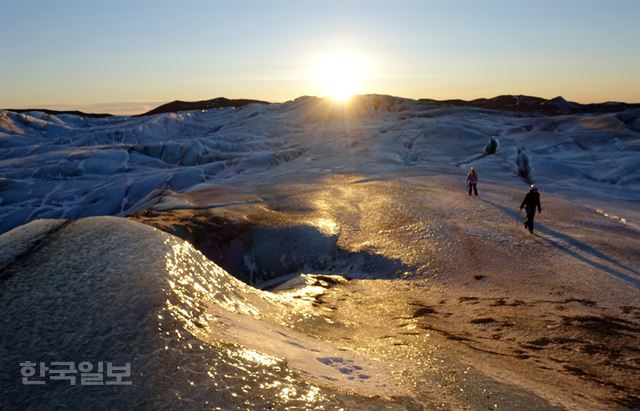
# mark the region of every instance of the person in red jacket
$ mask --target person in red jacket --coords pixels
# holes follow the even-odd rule
[[[534,220],[536,209],[537,208],[539,214],[541,211],[540,194],[536,185],[532,184],[529,192],[525,196],[520,206],[521,211],[524,207],[526,211],[526,219],[524,223],[524,227],[528,229],[532,234],[534,229]]]
[[[475,196],[479,196],[478,195],[477,189],[478,175],[474,167],[471,167],[466,180],[468,188],[468,193],[470,197],[472,194],[472,189],[475,194]]]

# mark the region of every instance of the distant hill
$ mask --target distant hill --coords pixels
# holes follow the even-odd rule
[[[145,113],[136,116],[143,116],[156,114],[189,110],[201,110],[221,108],[232,107],[241,107],[252,103],[263,104],[271,104],[268,102],[259,100],[245,99],[228,99],[223,97],[220,97],[209,100],[190,102],[176,100],[158,107]]]
[[[41,112],[52,115],[67,114],[75,115],[80,116],[92,118],[98,118],[109,117],[113,116],[112,114],[102,113],[86,113],[81,111],[65,110],[60,111],[56,110],[38,108],[30,109],[6,109],[6,111],[9,111],[21,113],[34,111]]]
[[[617,102],[610,102],[590,104],[583,104],[567,101],[563,97],[559,96],[552,99],[546,99],[538,97],[521,95],[503,95],[491,98],[482,98],[468,101],[459,99],[445,100],[419,99],[418,102],[437,104],[459,106],[474,107],[497,110],[549,114],[562,114],[585,113],[590,112],[597,113],[621,111],[630,108],[639,108],[640,104],[632,104]]]
[[[471,100],[452,99],[448,100],[437,100],[425,98],[417,100],[419,103],[449,106],[474,107],[493,110],[544,114],[549,115],[617,112],[632,108],[640,108],[640,103],[604,102],[605,103],[584,104],[568,101],[560,96],[550,99],[545,99],[540,97],[521,95],[502,95],[491,98],[482,98]],[[272,104],[265,101],[250,99],[230,99],[219,97],[214,99],[190,102],[177,100],[164,104],[142,114],[134,115],[136,117],[189,110],[203,110],[233,107],[238,108],[252,103],[261,104]],[[64,114],[70,114],[92,118],[110,117],[112,114],[100,113],[87,113],[79,111],[62,111],[46,109],[7,109],[7,111],[20,112],[38,111],[53,115]],[[363,95],[359,98],[391,99],[395,101],[405,100],[410,102],[415,100],[383,95]],[[295,99],[313,98],[306,96]]]

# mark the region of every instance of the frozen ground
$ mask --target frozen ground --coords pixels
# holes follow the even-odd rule
[[[217,184],[227,186],[268,183],[279,177],[286,179],[348,173],[363,174],[363,179],[386,178],[399,174],[428,175],[433,174],[464,175],[463,167],[473,164],[479,168],[481,181],[496,181],[524,188],[518,173],[525,173],[546,192],[559,193],[606,212],[611,199],[618,215],[640,198],[640,170],[638,166],[640,109],[596,115],[539,116],[461,107],[450,107],[383,96],[365,96],[355,99],[348,108],[312,97],[305,97],[283,104],[265,105],[253,104],[236,109],[179,112],[140,117],[87,118],[62,114],[0,112],[0,233],[37,218],[74,218],[96,215],[128,215],[163,193],[190,191]],[[484,155],[490,136],[497,136],[498,150],[495,155]],[[637,216],[629,215],[629,222],[638,225]]]
[[[363,96],[344,106],[316,98],[301,98],[289,103],[130,118],[87,119],[68,115],[0,113],[1,232],[42,217],[67,219],[34,222],[0,236],[0,292],[2,368],[10,371],[1,381],[14,405],[35,406],[54,392],[61,406],[71,400],[83,404],[248,408],[267,407],[446,409],[621,409],[638,407],[640,311],[640,111],[550,116],[445,106],[381,96]],[[134,386],[109,390],[53,384],[40,391],[19,385],[19,361],[32,358],[39,361],[133,360]],[[530,236],[521,226],[517,208],[530,180],[541,186],[543,210],[536,235]],[[465,169],[472,164],[480,171],[480,198],[469,198],[464,191]],[[492,135],[499,141],[495,155],[484,152]],[[71,220],[92,215],[119,215],[129,219],[100,218]]]

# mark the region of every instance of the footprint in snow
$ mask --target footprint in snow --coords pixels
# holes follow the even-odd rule
[[[351,360],[346,359],[339,357],[319,357],[316,359],[320,362],[337,370],[342,374],[347,376],[347,379],[356,380],[354,379],[365,380],[371,377],[361,372],[364,368],[356,364]]]

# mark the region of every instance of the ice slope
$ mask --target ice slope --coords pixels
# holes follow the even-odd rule
[[[241,282],[204,257],[187,242],[142,224],[114,217],[95,217],[81,220],[39,220],[0,236],[0,308],[3,314],[0,320],[0,382],[3,409],[40,408],[44,403],[50,408],[91,408],[97,404],[106,408],[187,408],[259,409],[291,407],[322,409],[351,408],[356,404],[369,404],[375,407],[411,405],[412,401],[401,396],[394,399],[366,398],[372,395],[402,395],[382,362],[305,335],[290,328],[297,321],[327,321],[302,299],[260,291]],[[19,384],[21,361],[50,362],[54,361],[131,363],[131,385],[105,386],[71,385],[67,382],[51,381],[43,387]]]
[[[499,181],[524,187],[526,183],[535,182],[545,191],[580,197],[600,208],[610,200],[620,201],[623,209],[640,199],[640,111],[632,108],[622,112],[550,116],[451,106],[385,96],[355,96],[347,106],[314,97],[302,97],[286,103],[267,105],[251,104],[238,109],[233,108],[171,113],[139,117],[88,118],[65,114],[0,112],[0,233],[37,218],[74,218],[97,215],[126,215],[156,202],[162,194],[192,190],[214,185],[234,186],[238,181],[269,184],[274,178],[292,180],[332,173],[356,172],[373,177],[398,173],[464,175],[466,166],[475,165],[482,181]],[[485,154],[485,148],[492,136],[496,137],[498,148],[494,155]]]

